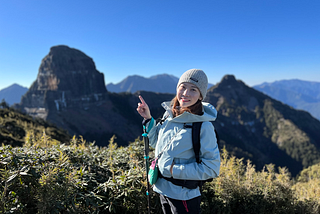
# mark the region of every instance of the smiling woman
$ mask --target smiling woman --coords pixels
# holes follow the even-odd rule
[[[189,212],[192,213],[200,213],[201,193],[200,189],[205,180],[218,177],[220,168],[220,157],[214,128],[211,122],[215,120],[217,116],[217,110],[210,104],[201,101],[206,97],[208,81],[206,74],[202,70],[196,69],[190,69],[181,76],[177,85],[177,92],[175,98],[170,102],[164,102],[162,105],[166,111],[160,123],[155,124],[147,104],[140,95],[141,103],[138,104],[137,112],[144,118],[143,124],[147,127],[146,131],[150,142],[150,146],[155,148],[155,158],[159,172],[158,178],[153,185],[153,190],[160,194],[160,199],[162,206],[163,213],[172,213],[176,214]],[[200,134],[201,149],[200,150],[200,162],[196,161],[196,158],[193,146],[193,137],[189,125],[198,122],[202,123]]]
[[[191,69],[186,72],[181,76],[177,85],[177,93],[176,97],[172,100],[173,106],[173,113],[176,117],[181,114],[185,111],[198,115],[202,115],[202,105],[201,101],[205,98],[207,91],[206,85],[208,85],[208,80],[206,74],[201,70],[195,69]]]

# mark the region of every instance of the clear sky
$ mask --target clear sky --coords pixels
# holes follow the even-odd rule
[[[225,74],[232,74],[250,86],[266,82],[287,79],[297,79],[320,82],[320,0],[314,0],[93,0],[56,0],[52,1],[36,0],[2,0],[0,4],[0,90],[14,83],[29,87],[36,78],[41,61],[49,52],[51,46],[64,45],[80,50],[93,59],[98,70],[104,73],[106,83],[118,83],[129,75],[137,74],[146,77],[166,73],[179,77],[183,72],[191,68],[203,69],[207,73],[210,83],[217,84]]]

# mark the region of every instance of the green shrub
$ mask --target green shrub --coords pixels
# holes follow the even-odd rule
[[[297,179],[298,181],[292,187],[293,190],[299,202],[305,202],[309,205],[307,209],[314,210],[318,210],[320,213],[320,164],[316,164],[301,171],[300,174]]]
[[[222,153],[220,175],[212,182],[206,186],[203,195],[204,199],[202,204],[203,208],[203,213],[269,213],[318,213],[319,209],[315,207],[308,210],[311,212],[301,212],[306,210],[307,203],[300,203],[297,199],[294,191],[291,187],[293,182],[288,171],[284,168],[279,168],[279,173],[276,173],[272,164],[268,165],[260,172],[256,171],[253,165],[249,161],[246,166],[241,159],[237,159],[234,157],[228,157],[228,154],[225,149]]]
[[[110,139],[109,146],[100,148],[91,143],[85,142],[82,138],[78,139],[74,137],[66,146],[48,137],[44,132],[42,136],[27,133],[24,146],[20,147],[4,146],[0,147],[0,213],[22,213],[26,214],[43,213],[147,213],[147,198],[146,194],[147,186],[145,165],[143,155],[143,142],[137,139],[126,147],[117,147],[115,136]],[[276,173],[273,165],[268,165],[261,171],[256,171],[254,166],[249,162],[245,165],[242,160],[229,155],[224,149],[221,154],[221,164],[220,175],[211,182],[204,185],[202,192],[202,213],[297,213],[319,213],[319,194],[309,194],[308,197],[302,196],[301,190],[309,185],[314,185],[314,191],[319,189],[319,180],[306,180],[295,182],[285,168],[280,168]],[[150,191],[152,213],[162,213],[158,195]],[[154,155],[152,150],[150,156]]]

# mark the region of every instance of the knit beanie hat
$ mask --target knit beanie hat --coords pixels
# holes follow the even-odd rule
[[[206,97],[207,90],[208,84],[208,80],[206,75],[203,70],[197,69],[191,69],[182,74],[177,85],[177,90],[181,83],[188,82],[193,84],[197,86],[198,90],[199,89],[203,99]]]

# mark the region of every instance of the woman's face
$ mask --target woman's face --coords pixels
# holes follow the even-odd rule
[[[191,106],[196,103],[199,99],[202,99],[201,96],[199,89],[193,84],[191,83],[185,82],[187,83],[181,83],[178,88],[177,91],[177,96],[180,106],[183,108]]]

